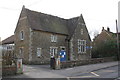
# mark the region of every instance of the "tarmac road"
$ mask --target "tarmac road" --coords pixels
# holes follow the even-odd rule
[[[106,62],[108,63],[103,63],[95,64],[85,65],[76,67],[63,69],[59,70],[54,70],[50,69],[50,66],[48,65],[23,65],[23,69],[24,67],[23,71],[24,73],[19,75],[11,76],[7,76],[7,78],[66,78],[68,80],[73,80],[70,78],[114,78],[118,77],[118,62]]]

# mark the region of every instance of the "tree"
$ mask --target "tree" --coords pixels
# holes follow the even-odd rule
[[[117,45],[116,40],[110,40],[103,42],[100,44],[98,44],[100,45],[92,49],[92,58],[97,58],[110,57],[115,57],[116,59],[117,55]]]

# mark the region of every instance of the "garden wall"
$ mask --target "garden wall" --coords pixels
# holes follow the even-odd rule
[[[16,65],[7,65],[3,67],[2,68],[2,77],[9,75],[15,75],[16,73]]]
[[[71,61],[61,62],[60,67],[62,68],[60,69],[65,68],[72,67],[84,65],[93,64],[99,63],[108,62],[114,61],[114,58],[112,57],[109,57],[105,58],[97,58],[86,60],[75,61]]]

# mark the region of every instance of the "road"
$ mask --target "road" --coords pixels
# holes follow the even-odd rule
[[[77,67],[72,68],[68,68],[59,70],[54,70],[50,69],[50,66],[48,65],[26,65],[22,66],[25,68],[23,70],[24,74],[13,76],[8,76],[8,78],[68,78],[66,79],[75,78],[114,78],[118,77],[118,67],[117,62],[114,62],[114,66],[112,62],[110,64],[110,62],[108,63],[103,63],[97,64],[85,65]],[[107,65],[111,65],[111,67],[107,67]]]
[[[98,70],[94,70],[90,72],[88,72],[81,74],[78,73],[72,76],[74,79],[74,77],[81,78],[117,78],[118,76],[118,66],[113,66],[111,67]]]

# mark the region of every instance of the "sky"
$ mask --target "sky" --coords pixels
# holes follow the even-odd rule
[[[100,33],[102,29],[102,27],[105,27],[106,30],[108,26],[109,27],[111,32],[116,32],[116,25],[115,20],[118,19],[118,4],[119,0],[0,0],[0,36],[2,40],[3,40],[8,37],[14,34],[14,31],[16,27],[16,25],[18,21],[19,16],[23,5],[25,5],[25,7],[31,10],[32,10],[44,13],[49,14],[63,18],[67,19],[79,16],[82,14],[84,18],[87,28],[91,37],[92,38],[93,38],[95,33]]]

